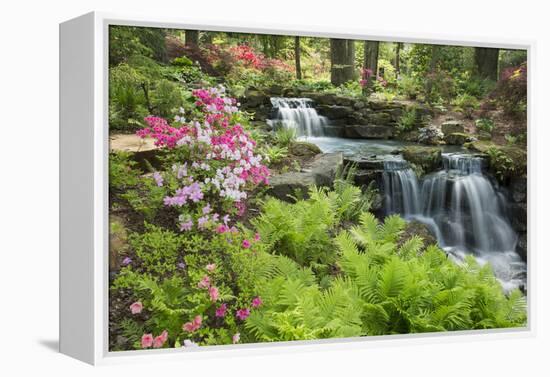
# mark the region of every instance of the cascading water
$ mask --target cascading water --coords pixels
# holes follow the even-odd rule
[[[324,136],[324,126],[329,124],[328,118],[319,115],[314,107],[313,101],[308,98],[294,98],[272,97],[271,101],[274,113],[274,118],[269,121],[275,129],[281,126],[288,129],[295,129],[297,137]]]
[[[415,173],[405,161],[386,163],[383,175],[383,180],[385,195],[385,207],[388,214],[399,213],[409,220],[416,220],[425,224],[431,229],[438,240],[439,245],[457,260],[461,260],[469,253],[473,253],[479,261],[491,263],[496,276],[507,290],[525,284],[526,266],[516,252],[517,234],[512,228],[507,218],[505,196],[488,177],[483,174],[483,158],[461,154],[443,154],[443,170],[427,176],[419,183]]]

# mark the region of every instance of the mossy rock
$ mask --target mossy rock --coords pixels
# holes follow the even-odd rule
[[[447,135],[446,135],[444,139],[447,144],[452,145],[462,145],[468,142],[472,141],[473,137],[471,135],[464,133],[452,133]]]
[[[413,220],[406,225],[397,242],[399,246],[403,244],[415,235],[423,239],[424,246],[433,245],[437,244],[437,239],[427,225],[415,220]]]
[[[489,157],[491,171],[495,172],[499,170],[499,166],[494,166],[494,161],[491,161],[490,155],[488,152],[493,149],[499,151],[511,160],[511,164],[512,169],[508,169],[504,175],[500,177],[502,181],[509,178],[523,176],[527,171],[527,151],[519,146],[511,145],[497,145],[490,141],[475,141],[464,144],[467,148],[484,154]]]
[[[306,157],[311,157],[323,152],[317,145],[311,143],[305,142],[292,142],[289,148],[289,153],[295,156]]]
[[[423,173],[429,173],[434,171],[440,168],[442,161],[441,148],[437,147],[417,146],[410,146],[402,149],[401,152],[404,159],[422,169]]]

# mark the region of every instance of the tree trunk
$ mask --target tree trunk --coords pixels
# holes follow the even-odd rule
[[[331,53],[331,83],[336,86],[338,86],[346,82],[354,79],[354,58],[355,56],[354,41],[342,39],[330,39]]]
[[[197,30],[185,30],[185,42],[186,46],[198,46],[199,44],[199,31]]]
[[[295,59],[296,79],[299,79],[298,80],[302,79],[301,66],[301,53],[300,42],[300,38],[299,36],[295,36],[294,51],[295,49]]]
[[[498,77],[498,67],[499,49],[493,48],[486,48],[476,47],[475,50],[474,61],[475,59],[476,72],[477,76],[483,79],[487,79],[497,81]]]
[[[396,51],[395,65],[396,77],[399,78],[400,74],[400,54],[403,44],[402,42],[397,42]]]
[[[441,46],[437,45],[432,45],[432,50],[429,69],[429,74],[433,74],[436,72],[439,59],[439,55]],[[428,98],[427,99],[430,104],[432,99],[431,94],[433,86],[433,83],[434,77],[432,77],[427,79],[426,82],[426,93]]]
[[[378,71],[379,41],[364,41],[364,60],[363,65],[364,69],[370,69],[372,72],[371,77],[370,75],[368,86],[371,88],[377,77]]]

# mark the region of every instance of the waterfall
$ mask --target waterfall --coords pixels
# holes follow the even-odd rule
[[[397,162],[388,162],[384,167],[383,180],[386,214],[399,213],[409,220],[417,220],[427,225],[437,238],[439,245],[454,258],[461,260],[468,254],[474,254],[481,263],[491,263],[496,276],[502,282],[505,290],[524,284],[526,267],[515,250],[518,237],[507,217],[504,194],[500,192],[496,184],[483,174],[483,158],[461,154],[443,154],[443,169],[425,177],[419,182],[414,172],[405,161]]]
[[[275,128],[282,127],[295,130],[298,137],[319,136],[324,136],[324,126],[329,125],[328,118],[319,115],[314,107],[313,101],[308,98],[294,98],[272,97],[271,102],[273,107],[274,117],[269,121]]]

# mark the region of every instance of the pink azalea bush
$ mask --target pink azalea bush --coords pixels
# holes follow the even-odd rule
[[[171,125],[166,119],[155,117],[144,118],[148,126],[136,132],[142,138],[150,137],[155,139],[155,145],[171,150],[182,156],[182,160],[173,165],[171,171],[162,173],[156,172],[153,177],[158,187],[178,187],[170,190],[164,198],[164,205],[178,209],[180,213],[178,220],[180,230],[184,232],[193,230],[224,229],[221,225],[227,226],[232,214],[242,215],[246,207],[244,202],[248,196],[247,191],[260,184],[268,184],[269,174],[268,168],[262,164],[263,157],[255,152],[256,144],[241,124],[237,101],[233,98],[226,97],[224,87],[194,90],[192,94],[196,99],[195,103],[196,109],[194,118],[188,121],[180,114]]]

